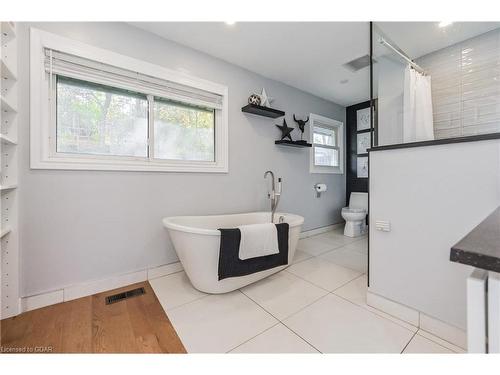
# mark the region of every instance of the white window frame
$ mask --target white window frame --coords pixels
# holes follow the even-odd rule
[[[327,117],[311,113],[309,117],[310,119],[310,142],[312,146],[310,150],[310,173],[333,174],[344,174],[344,155],[345,151],[344,128],[344,123]],[[332,146],[318,145],[319,147],[337,149],[339,150],[339,166],[321,166],[315,165],[315,148],[316,146],[314,142],[314,129],[315,123],[320,123],[321,127],[326,127],[334,129],[337,138],[336,141],[337,146]]]
[[[228,87],[223,85],[198,78],[143,61],[40,30],[31,27],[30,32],[30,168],[35,169],[100,170],[145,171],[172,172],[200,172],[227,173],[229,161],[228,144]],[[55,107],[50,100],[55,88],[44,68],[45,54],[45,47],[113,66],[214,93],[222,96],[222,109],[215,111],[215,161],[209,161],[167,160],[136,157],[58,153],[56,149],[56,138]],[[150,136],[150,149],[153,140]]]

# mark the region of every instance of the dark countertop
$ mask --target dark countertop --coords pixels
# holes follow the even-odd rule
[[[456,262],[473,266],[477,268],[483,269],[491,271],[500,272],[500,206],[461,240],[451,248],[450,255],[450,261]]]

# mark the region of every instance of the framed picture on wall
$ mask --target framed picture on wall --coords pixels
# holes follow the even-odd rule
[[[366,154],[367,150],[370,146],[370,133],[366,132],[364,133],[357,133],[357,154]]]
[[[357,157],[357,177],[360,178],[368,178],[368,157]]]
[[[357,120],[357,131],[365,130],[370,129],[371,123],[370,115],[371,111],[370,112],[370,107],[362,109],[358,110],[357,110],[356,114]]]

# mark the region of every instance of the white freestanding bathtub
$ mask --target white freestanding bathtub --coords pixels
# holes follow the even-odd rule
[[[270,220],[270,212],[255,212],[239,214],[206,216],[183,216],[163,218],[163,224],[168,230],[176,252],[187,275],[194,287],[203,292],[216,294],[230,292],[280,271],[288,266],[293,259],[304,218],[300,216],[286,213],[275,213],[276,221],[282,216],[285,222],[289,224],[288,264],[248,275],[218,280],[218,269],[220,242],[220,232],[217,228],[232,228],[242,225],[264,223]]]

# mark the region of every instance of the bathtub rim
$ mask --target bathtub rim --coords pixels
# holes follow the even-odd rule
[[[270,212],[262,211],[257,211],[255,212],[248,212],[231,214],[215,215],[201,215],[195,216],[193,215],[189,216],[185,215],[179,216],[167,217],[162,219],[162,222],[165,228],[172,230],[182,231],[182,232],[215,236],[220,236],[220,231],[216,229],[207,229],[185,225],[183,225],[176,223],[176,219],[182,218],[184,219],[205,217],[215,219],[219,217],[237,216],[257,214],[266,214],[270,215]],[[276,217],[283,216],[289,217],[287,222],[291,228],[303,225],[304,219],[302,216],[294,214],[282,212],[275,213]]]

